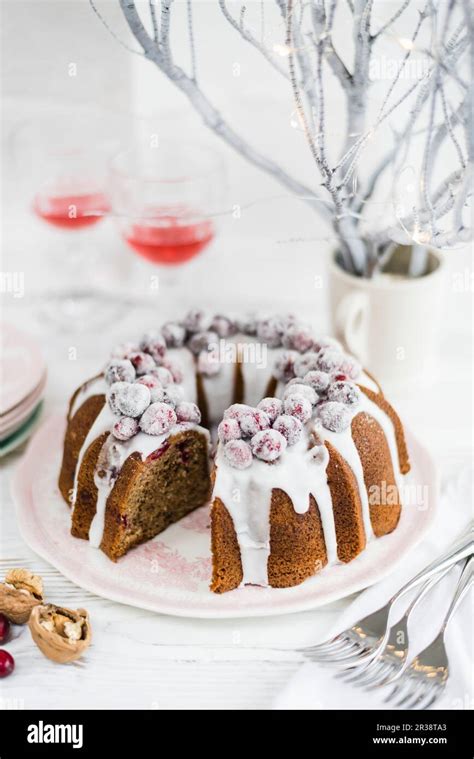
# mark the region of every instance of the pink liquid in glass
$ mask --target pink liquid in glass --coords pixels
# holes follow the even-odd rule
[[[133,223],[124,233],[124,238],[131,248],[141,256],[154,263],[170,265],[183,263],[197,255],[214,238],[214,229],[211,221],[204,219],[196,219],[196,213],[187,212],[188,219],[181,208],[177,216],[168,209],[158,209],[155,216],[140,222]]]
[[[109,210],[109,205],[104,193],[96,193],[55,196],[46,196],[38,195],[34,201],[34,209],[38,216],[54,226],[71,229],[82,228],[95,224],[103,218],[103,214]]]

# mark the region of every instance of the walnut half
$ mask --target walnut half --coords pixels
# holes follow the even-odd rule
[[[43,602],[43,583],[41,578],[24,569],[13,569],[7,573],[4,583],[0,583],[0,613],[2,613],[12,622],[18,624],[25,624],[29,619],[32,609]]]
[[[78,659],[91,643],[91,630],[88,613],[84,609],[72,610],[51,604],[37,606],[33,609],[28,623],[33,639],[45,656],[58,663],[68,663]]]

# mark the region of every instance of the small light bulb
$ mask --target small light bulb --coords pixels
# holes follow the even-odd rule
[[[291,52],[291,48],[288,45],[284,44],[275,43],[273,46],[273,51],[279,55],[283,57],[285,57],[289,56]]]
[[[399,43],[402,48],[408,51],[410,51],[414,49],[414,44],[412,40],[407,38],[402,37],[397,39]]]

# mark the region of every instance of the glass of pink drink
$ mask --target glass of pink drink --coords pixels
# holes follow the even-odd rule
[[[117,155],[111,163],[109,178],[111,206],[122,237],[132,251],[155,267],[159,273],[160,285],[175,284],[176,279],[168,273],[199,255],[210,245],[216,234],[216,212],[222,200],[224,177],[221,159],[209,148],[198,145],[184,144],[170,140],[162,140],[157,147],[135,147]]]

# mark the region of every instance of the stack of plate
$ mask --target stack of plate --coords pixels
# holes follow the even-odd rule
[[[0,365],[0,457],[14,449],[29,437],[40,415],[47,373],[45,363],[37,344],[27,335],[9,324],[1,323]]]

